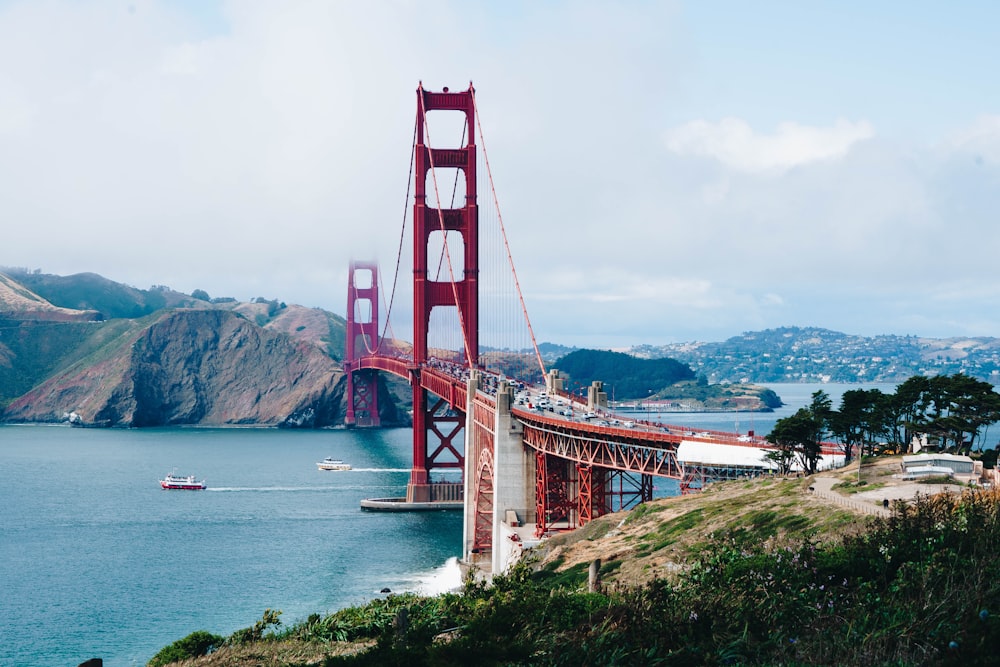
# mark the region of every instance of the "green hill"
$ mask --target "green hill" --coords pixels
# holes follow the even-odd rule
[[[573,384],[589,385],[596,380],[602,381],[606,392],[619,400],[644,399],[680,382],[696,379],[694,371],[687,365],[669,358],[642,359],[618,352],[583,349],[572,352],[559,359],[554,366],[563,375],[568,376]]]
[[[94,273],[85,273],[63,276],[19,269],[4,268],[3,272],[55,306],[79,310],[95,310],[101,313],[105,319],[126,318],[139,318],[166,307],[191,306],[196,299],[163,287],[154,287],[148,290],[139,289],[110,280]]]

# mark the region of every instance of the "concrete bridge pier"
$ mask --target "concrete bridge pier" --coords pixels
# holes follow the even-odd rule
[[[478,372],[474,371],[468,381],[466,418],[465,497],[463,533],[463,564],[468,567],[474,567],[487,576],[505,571],[519,558],[523,545],[522,536],[531,534],[533,530],[524,526],[534,523],[535,503],[535,460],[531,451],[524,446],[522,425],[512,416],[511,407],[514,402],[514,389],[502,382],[498,387],[491,423],[476,423],[476,415],[484,416],[482,409],[477,413],[474,401],[480,380]],[[488,479],[479,474],[484,461],[490,462],[491,474]],[[485,549],[484,528],[489,530],[489,547]],[[483,498],[488,498],[489,508],[484,510]]]
[[[511,407],[514,403],[514,392],[512,387],[506,385],[497,390],[494,435],[494,494],[492,548],[492,573],[502,573],[516,562],[523,547],[522,539],[517,528],[529,523],[534,523],[535,501],[535,459],[531,450],[524,445],[522,424],[511,415]]]
[[[480,455],[480,446],[476,437],[474,399],[480,383],[480,371],[473,369],[470,373],[467,383],[464,436],[465,440],[464,447],[465,454],[464,465],[463,523],[462,562],[467,565],[475,565],[477,560],[476,555],[472,553],[474,538],[476,518],[476,509],[474,505],[476,494],[476,468]]]

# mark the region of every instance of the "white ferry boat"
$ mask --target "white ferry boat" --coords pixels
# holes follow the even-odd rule
[[[343,471],[347,470],[351,470],[351,465],[341,460],[328,457],[316,464],[319,470]]]
[[[172,474],[168,474],[164,479],[160,481],[161,488],[165,490],[203,490],[207,488],[204,480],[198,481],[193,475],[189,476],[181,476]]]

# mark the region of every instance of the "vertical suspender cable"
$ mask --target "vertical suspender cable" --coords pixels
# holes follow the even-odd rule
[[[472,92],[473,107],[479,133],[479,140],[482,144],[484,159],[489,180],[490,190],[492,195],[504,246],[514,281],[516,291],[534,350],[539,367],[544,378],[546,371],[535,337],[526,308],[514,265],[506,233],[501,214],[487,154],[483,132],[478,111],[474,88]]]

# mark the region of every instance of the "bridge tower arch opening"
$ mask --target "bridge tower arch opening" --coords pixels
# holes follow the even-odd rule
[[[413,218],[414,240],[413,269],[414,284],[413,359],[415,370],[412,378],[414,455],[407,495],[407,502],[435,502],[441,492],[452,495],[451,484],[435,484],[431,477],[431,471],[452,469],[464,473],[464,419],[455,414],[466,407],[449,405],[423,388],[418,370],[432,360],[428,343],[432,312],[436,309],[452,309],[460,324],[463,346],[458,358],[449,360],[471,369],[479,365],[479,297],[478,292],[479,260],[474,88],[452,93],[447,87],[440,92],[427,91],[421,84],[417,90],[417,104]],[[463,145],[451,148],[435,148],[429,145],[431,140],[427,116],[442,111],[464,114]],[[456,172],[464,175],[464,201],[462,206],[444,208],[442,188],[449,188]],[[453,175],[437,177],[438,169]]]
[[[379,346],[378,275],[377,263],[352,261],[349,268],[345,351],[346,399],[345,426],[380,427],[377,373],[374,369],[354,368],[356,362],[361,356],[373,353]]]

